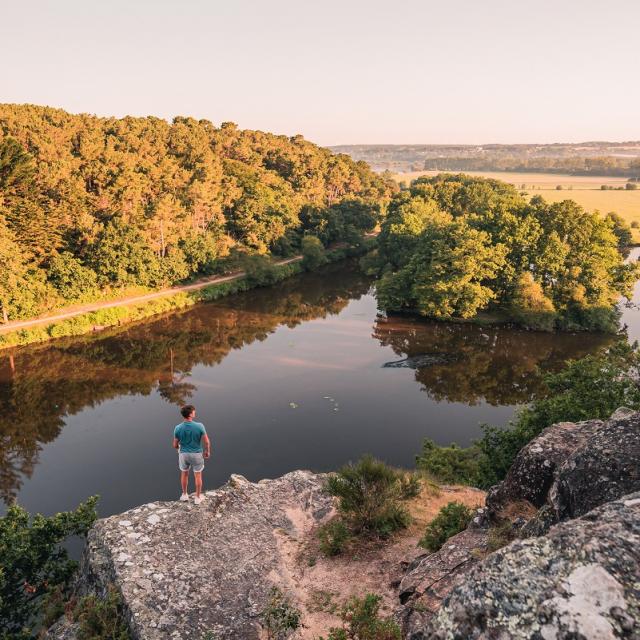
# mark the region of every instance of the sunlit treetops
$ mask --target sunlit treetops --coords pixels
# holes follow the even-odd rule
[[[121,119],[69,114],[62,110],[30,105],[0,105],[0,297],[4,314],[16,319],[65,302],[94,298],[101,289],[137,285],[154,287],[180,281],[195,274],[216,272],[228,254],[240,251],[288,255],[297,251],[304,235],[315,235],[326,243],[357,238],[374,227],[395,188],[391,181],[372,172],[364,162],[355,162],[345,155],[336,155],[297,136],[291,138],[255,131],[243,131],[231,122],[217,127],[209,121],[177,116],[171,123],[155,117]]]
[[[443,319],[476,317],[482,311],[493,311],[522,325],[538,329],[568,329],[615,330],[617,325],[616,303],[621,295],[629,297],[638,274],[637,264],[625,264],[621,247],[631,236],[619,216],[603,216],[588,212],[571,200],[549,204],[538,196],[527,202],[514,187],[496,180],[449,174],[430,178],[419,178],[392,200],[379,237],[379,251],[374,265],[381,277],[378,290],[379,301],[384,308],[392,310],[412,309],[430,317]]]

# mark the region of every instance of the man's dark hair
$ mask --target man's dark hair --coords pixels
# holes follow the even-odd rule
[[[195,407],[192,405],[186,405],[182,407],[180,411],[181,415],[185,418],[187,418],[195,411]]]

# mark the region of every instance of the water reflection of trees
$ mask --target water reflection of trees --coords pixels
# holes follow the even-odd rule
[[[436,400],[474,404],[484,400],[493,406],[522,404],[531,401],[540,390],[543,372],[557,369],[568,359],[581,357],[611,343],[611,336],[588,334],[559,334],[532,332],[504,327],[482,327],[474,325],[431,322],[406,316],[378,317],[374,329],[374,335],[383,345],[390,346],[400,357],[414,357],[426,354],[434,356],[432,365],[416,368],[415,379],[429,396]]]
[[[353,263],[292,279],[273,289],[261,289],[222,300],[215,304],[204,305],[118,330],[110,330],[98,335],[0,353],[0,494],[5,501],[11,500],[21,486],[21,477],[32,475],[42,445],[54,441],[64,427],[65,418],[114,397],[158,392],[168,402],[183,404],[196,388],[189,380],[191,368],[200,364],[212,366],[221,362],[232,349],[239,349],[257,340],[263,341],[280,325],[294,327],[302,322],[340,312],[351,299],[358,298],[369,290],[370,282]]]

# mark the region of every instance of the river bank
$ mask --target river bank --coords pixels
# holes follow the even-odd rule
[[[95,309],[90,311],[84,309],[68,311],[61,310],[53,316],[12,323],[6,326],[0,325],[0,350],[5,348],[43,342],[62,337],[83,335],[110,327],[130,323],[204,302],[214,301],[222,297],[265,285],[250,281],[243,271],[230,275],[196,282],[131,298],[94,304]],[[299,255],[273,264],[273,271],[270,284],[287,279],[304,271],[302,264],[303,257]],[[372,249],[375,244],[375,238],[369,237],[361,245],[349,247],[339,247],[326,251],[325,257],[329,263],[364,254]]]

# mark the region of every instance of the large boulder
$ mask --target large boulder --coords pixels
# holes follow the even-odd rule
[[[525,502],[541,510],[523,529],[525,535],[543,535],[551,524],[579,516],[600,505],[626,494],[640,489],[640,413],[621,407],[606,422],[594,420],[575,423],[565,422],[551,425],[521,450],[504,480],[489,491],[487,498],[487,511],[490,519],[498,521],[512,504]]]
[[[322,491],[323,476],[297,470],[277,479],[252,483],[240,476],[235,476],[221,489],[208,492],[204,503],[162,502],[152,503],[97,522],[90,532],[80,572],[79,592],[104,594],[112,584],[121,595],[134,640],[199,639],[204,638],[256,640],[261,637],[260,616],[274,586],[288,593],[292,551],[300,539],[332,513],[332,499]],[[63,621],[50,630],[49,638],[72,638],[69,625]]]
[[[587,440],[585,444],[577,449],[561,467],[558,471],[556,480],[550,488],[548,500],[557,521],[581,516],[597,506],[631,492],[640,490],[640,412],[622,414],[617,412],[601,428],[596,430]]]
[[[545,429],[518,453],[504,480],[489,490],[486,503],[490,517],[496,517],[507,505],[524,500],[539,508],[545,503],[549,491],[556,477],[558,470],[571,456],[576,450],[583,446],[594,433],[603,426],[602,420],[591,420],[576,423],[570,422],[557,423]]]
[[[412,640],[491,640],[607,640],[640,638],[640,491],[599,507],[580,518],[556,525],[544,536],[515,542],[489,556],[474,568],[462,583],[456,586],[430,623],[406,636]]]

